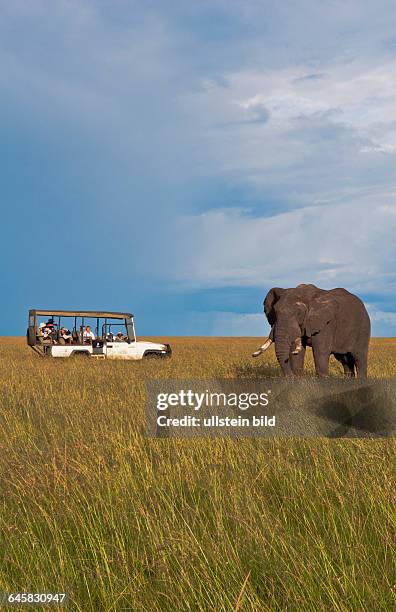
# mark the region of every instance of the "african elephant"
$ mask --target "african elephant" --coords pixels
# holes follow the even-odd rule
[[[274,342],[277,359],[285,376],[303,374],[306,346],[312,347],[317,376],[328,376],[329,360],[331,353],[343,366],[345,375],[354,377],[356,368],[358,378],[367,378],[367,363],[370,334],[370,320],[363,302],[356,296],[342,288],[323,290],[311,284],[302,284],[294,288],[285,289],[276,287],[270,290],[264,300],[264,311],[271,327],[269,338],[252,356],[257,356],[263,352]]]

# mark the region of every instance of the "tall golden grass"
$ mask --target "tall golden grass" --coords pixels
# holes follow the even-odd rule
[[[340,610],[393,610],[396,604],[395,541],[395,440],[148,439],[144,434],[144,381],[148,378],[256,378],[280,374],[272,350],[256,361],[250,358],[258,339],[173,338],[173,358],[161,361],[127,362],[40,359],[30,352],[21,338],[0,339],[0,401],[1,591],[67,591],[70,609],[85,611],[112,610]],[[369,376],[396,377],[396,340],[372,340]],[[335,361],[330,372],[341,374],[339,366]],[[307,371],[313,373],[312,361],[309,357]]]

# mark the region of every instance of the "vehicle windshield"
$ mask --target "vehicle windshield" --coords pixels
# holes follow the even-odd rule
[[[105,320],[107,321],[102,324],[102,338],[108,341],[123,341],[134,342],[136,338],[135,337],[134,328],[132,319],[126,319],[123,321],[118,320],[114,321]]]

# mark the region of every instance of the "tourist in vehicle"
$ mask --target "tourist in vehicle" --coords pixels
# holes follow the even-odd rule
[[[38,329],[37,334],[40,338],[41,337],[44,335],[44,331],[45,327],[46,327],[44,322],[43,322],[41,324],[40,322]]]
[[[54,324],[52,318],[45,323],[41,323],[39,326],[38,332],[39,338],[43,341],[49,342],[52,338],[53,339],[55,328],[54,329]]]
[[[71,331],[64,327],[63,326],[60,330],[60,334],[59,341],[60,343],[71,344],[72,342],[72,336]]]
[[[124,341],[124,337],[122,331],[119,331],[116,336],[115,339],[116,342],[122,342]]]
[[[48,338],[48,331],[44,322],[42,322],[41,324],[40,322],[37,332],[37,338],[41,344],[44,340],[44,339]]]
[[[93,339],[94,341],[96,337],[90,326],[88,324],[85,329],[83,333],[83,336],[84,342],[92,342]]]

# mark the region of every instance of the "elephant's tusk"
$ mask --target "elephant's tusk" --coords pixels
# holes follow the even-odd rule
[[[299,337],[297,338],[296,339],[294,343],[295,345],[294,351],[293,349],[292,354],[295,355],[299,354],[302,350],[303,347],[302,346],[301,338]]]
[[[258,356],[264,352],[270,347],[273,342],[274,341],[268,338],[264,344],[252,354],[253,357],[257,357]]]

